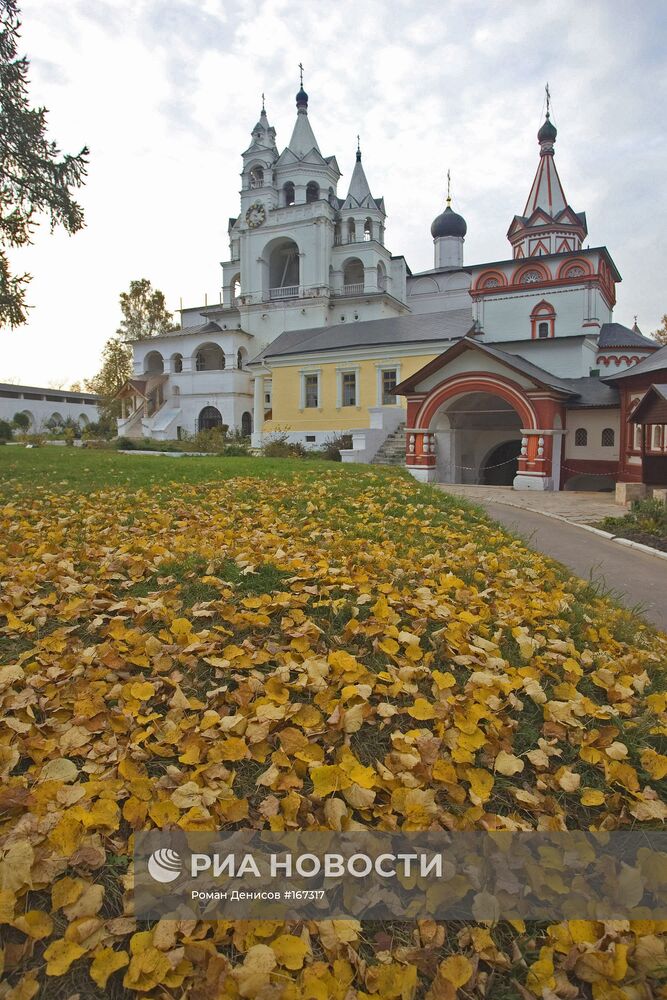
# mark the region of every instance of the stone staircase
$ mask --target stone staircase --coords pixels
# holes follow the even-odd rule
[[[371,460],[371,464],[401,466],[405,464],[405,423],[401,422],[393,432],[389,434],[375,455]]]

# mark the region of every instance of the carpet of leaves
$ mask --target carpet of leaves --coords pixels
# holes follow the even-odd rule
[[[471,510],[387,470],[362,470],[354,479],[333,469],[314,481],[249,478],[134,492],[105,489],[86,495],[49,487],[17,489],[0,502],[0,934],[2,941],[0,999],[125,997],[254,998],[264,1000],[517,998],[627,1000],[667,999],[667,922],[561,923],[557,925],[317,922],[161,922],[139,928],[132,914],[132,837],[136,830],[299,829],[607,829],[664,822],[667,636],[660,636]]]

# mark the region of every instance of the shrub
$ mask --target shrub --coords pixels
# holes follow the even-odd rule
[[[192,442],[192,450],[218,454],[223,453],[225,449],[228,426],[223,424],[222,426],[198,431]]]
[[[135,450],[136,446],[135,441],[127,436],[122,436],[115,439],[113,443],[115,447],[119,450]]]
[[[339,462],[342,461],[341,450],[346,450],[352,448],[352,436],[349,434],[341,434],[325,440],[319,455],[322,459]]]
[[[264,457],[275,458],[304,458],[307,454],[307,450],[301,442],[290,442],[288,432],[276,432],[269,440],[265,442],[262,448],[262,453]]]
[[[4,442],[12,440],[13,436],[13,432],[11,426],[7,421],[0,419],[0,442]]]
[[[68,426],[65,428],[64,435],[65,441],[67,446],[73,447],[75,438],[76,438],[76,433],[73,427]]]

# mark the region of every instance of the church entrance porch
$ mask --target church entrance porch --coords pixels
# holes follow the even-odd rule
[[[506,400],[489,392],[473,392],[452,398],[436,413],[431,422],[435,446],[436,481],[448,483],[501,485],[511,486],[517,473],[522,437],[522,421],[520,415]]]

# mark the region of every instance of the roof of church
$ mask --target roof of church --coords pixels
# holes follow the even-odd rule
[[[617,407],[619,403],[618,391],[614,387],[605,385],[598,377],[589,376],[580,378],[562,379],[561,381],[568,385],[576,397],[569,400],[565,403],[566,408],[571,409],[605,407]]]
[[[0,391],[4,392],[42,394],[57,398],[63,401],[76,396],[88,400],[97,400],[102,399],[100,395],[93,393],[71,389],[56,389],[48,387],[37,387],[14,383],[0,383]]]
[[[286,331],[278,337],[257,356],[254,361],[295,354],[337,350],[359,347],[417,343],[435,341],[446,342],[462,338],[470,328],[472,321],[471,309],[464,308],[445,312],[389,317],[376,320],[351,322],[302,330]]]
[[[648,357],[638,363],[623,371],[617,372],[604,378],[605,381],[617,380],[639,374],[647,374],[656,371],[667,370],[667,344]]]
[[[658,349],[659,345],[656,341],[646,337],[638,330],[627,328],[620,323],[602,323],[598,340],[598,348],[639,347]]]

